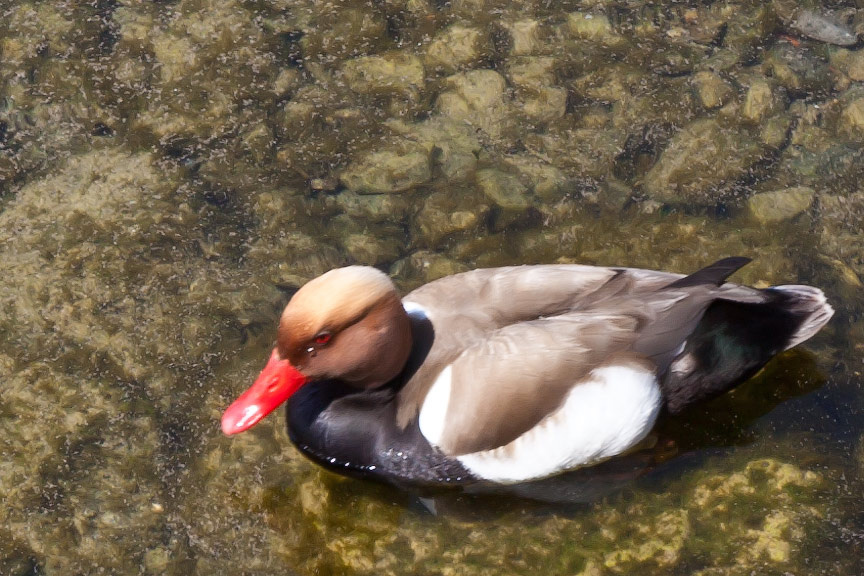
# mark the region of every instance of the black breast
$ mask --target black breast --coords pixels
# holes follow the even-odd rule
[[[395,404],[392,400],[392,391],[385,389],[360,392],[336,381],[323,381],[305,385],[287,403],[288,434],[291,440],[306,456],[321,465],[343,475],[375,479],[402,485],[455,485],[473,482],[475,478],[456,460],[449,458],[428,443],[421,433],[415,419],[402,431],[395,424]]]
[[[428,320],[422,317],[411,317],[414,346],[403,373],[392,382],[376,390],[359,390],[338,381],[323,381],[310,383],[302,387],[287,403],[288,434],[291,440],[308,458],[342,475],[371,478],[401,485],[456,485],[470,483],[476,480],[459,462],[446,456],[428,443],[421,433],[415,417],[403,430],[396,425],[396,407],[395,396],[404,383],[408,381],[425,359],[434,340],[434,331]]]

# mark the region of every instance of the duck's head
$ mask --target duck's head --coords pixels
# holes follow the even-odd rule
[[[253,385],[226,410],[221,420],[224,434],[233,434],[249,429],[285,401],[307,382],[334,378],[357,388],[375,388],[395,378],[405,365],[411,348],[411,332],[409,320],[393,283],[385,274],[371,267],[351,266],[330,271],[304,285],[293,297],[284,310],[279,323],[277,344],[267,364]]]

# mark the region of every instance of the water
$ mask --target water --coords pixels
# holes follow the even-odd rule
[[[350,2],[202,0],[138,3],[0,2],[0,497],[0,574],[620,574],[860,574],[864,569],[864,452],[861,381],[864,182],[864,50],[796,35],[797,7],[775,3],[503,2],[492,0]],[[334,266],[360,262],[387,269],[404,291],[442,275],[481,266],[560,262],[626,265],[686,272],[729,254],[755,258],[735,279],[757,285],[798,282],[823,286],[838,315],[816,339],[781,356],[739,390],[657,426],[652,466],[640,457],[501,493],[412,493],[331,475],[306,461],[289,445],[279,413],[240,437],[224,438],[218,429],[220,412],[249,384],[268,356],[279,311],[297,286]],[[825,18],[842,38],[861,30],[861,10],[843,1],[806,6],[808,18]]]

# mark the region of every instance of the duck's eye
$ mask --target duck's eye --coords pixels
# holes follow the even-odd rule
[[[329,343],[332,337],[332,334],[328,332],[322,332],[315,336],[314,342],[318,345],[325,345]]]

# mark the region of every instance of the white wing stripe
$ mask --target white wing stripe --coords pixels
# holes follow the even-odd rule
[[[423,436],[433,445],[438,445],[443,435],[445,423],[450,397],[452,381],[452,366],[448,365],[440,374],[431,387],[423,403],[419,416],[418,425]]]

